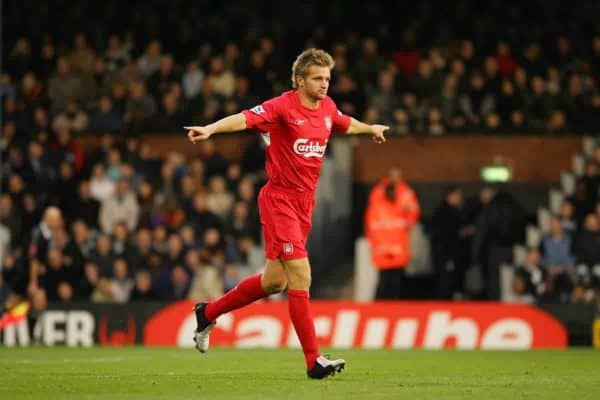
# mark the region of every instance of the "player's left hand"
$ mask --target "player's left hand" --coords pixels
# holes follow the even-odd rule
[[[385,142],[386,140],[384,134],[385,131],[390,129],[389,126],[384,125],[374,124],[375,125],[371,125],[371,126],[373,133],[373,139],[375,143],[381,144]]]

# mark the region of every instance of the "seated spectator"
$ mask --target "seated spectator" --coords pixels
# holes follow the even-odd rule
[[[161,43],[157,40],[153,40],[148,43],[144,52],[138,60],[138,68],[140,72],[144,78],[148,78],[159,69],[161,58]]]
[[[600,265],[600,225],[598,217],[594,214],[588,214],[584,221],[583,227],[577,238],[574,248],[575,253],[578,263],[582,263],[590,267],[597,265]]]
[[[233,73],[226,68],[224,61],[222,57],[215,57],[211,60],[210,67],[210,72],[206,78],[216,94],[228,99],[233,95],[235,88],[235,81]]]
[[[102,202],[113,196],[115,191],[115,183],[106,175],[106,171],[104,165],[99,163],[94,165],[91,179],[90,180],[90,191],[91,197],[98,201]]]
[[[226,264],[224,268],[224,275],[223,279],[224,291],[227,292],[234,288],[237,284],[241,281],[242,277],[239,270],[236,266],[230,264]]]
[[[226,183],[225,179],[219,176],[214,176],[210,182],[210,191],[206,197],[206,206],[208,210],[218,216],[224,222],[229,215],[234,201],[233,195],[227,191]]]
[[[399,101],[396,94],[395,85],[395,76],[391,71],[386,70],[379,72],[378,84],[377,88],[372,91],[367,101],[370,107],[378,108],[380,115],[380,122],[386,124],[391,124],[393,119],[393,110],[399,106]]]
[[[164,225],[159,225],[154,228],[152,235],[153,244],[152,245],[153,250],[161,255],[166,255],[168,251],[168,231]]]
[[[184,125],[187,118],[186,114],[182,111],[177,98],[173,93],[166,93],[162,98],[162,100],[160,112],[156,113],[151,120],[150,124],[152,130],[159,132],[177,132]]]
[[[88,117],[86,113],[79,109],[77,103],[73,102],[69,102],[66,106],[65,110],[57,114],[54,118],[52,124],[53,131],[57,131],[66,128],[74,132],[81,132],[87,129],[88,125]]]
[[[93,253],[95,248],[96,236],[96,232],[89,227],[82,219],[77,219],[71,224],[71,229],[73,236],[74,244],[79,248],[79,252],[83,255],[84,259],[89,259]]]
[[[564,232],[559,217],[553,216],[550,221],[550,233],[545,235],[542,240],[541,247],[543,255],[543,264],[547,274],[553,282],[553,289],[564,299],[565,295],[571,290],[571,280],[569,276],[574,266],[575,258],[572,253],[572,240],[571,236]]]
[[[492,112],[485,116],[483,129],[482,130],[484,133],[493,134],[499,133],[502,125],[502,121],[498,114]]]
[[[12,197],[7,194],[0,194],[0,223],[5,228],[8,233],[8,237],[13,239],[15,243],[22,238],[23,230],[23,226],[19,211],[14,205]],[[2,262],[0,258],[0,266]],[[2,254],[6,254],[4,251]]]
[[[204,78],[204,73],[196,61],[190,61],[186,67],[186,71],[183,75],[182,80],[182,85],[185,98],[189,100],[197,96],[202,86],[202,82]]]
[[[213,266],[207,265],[202,265],[194,270],[189,291],[188,297],[198,301],[214,299],[220,297],[224,292],[224,284],[219,269]]]
[[[575,260],[571,252],[572,246],[572,237],[564,231],[560,220],[557,216],[553,216],[550,221],[550,232],[542,237],[541,248],[543,256],[542,262],[546,269],[555,271],[555,273],[563,273],[574,266]]]
[[[437,108],[433,107],[429,109],[428,113],[427,132],[431,135],[442,135],[446,133],[446,128],[443,122],[442,115],[440,111]]]
[[[123,258],[117,258],[114,263],[113,275],[110,281],[112,296],[113,300],[118,303],[125,303],[129,300],[134,284],[133,280],[130,278],[129,274],[127,261]]]
[[[102,96],[99,101],[97,110],[90,115],[88,129],[89,133],[97,133],[118,132],[122,131],[124,127],[124,123],[122,118],[116,110],[114,110],[110,97],[106,96]]]
[[[133,82],[130,86],[130,96],[126,104],[124,119],[130,131],[138,134],[147,128],[152,128],[147,124],[156,111],[156,103],[152,96],[147,94],[144,84],[140,82]]]
[[[194,196],[192,209],[188,216],[189,223],[194,227],[199,237],[203,236],[205,231],[210,228],[220,228],[222,224],[216,215],[207,209],[206,200],[206,195],[201,192],[197,192]]]
[[[98,284],[100,277],[99,273],[99,269],[97,265],[90,261],[86,261],[83,270],[83,274],[75,284],[75,294],[78,299],[87,300],[89,301]]]
[[[567,233],[574,237],[575,233],[577,232],[578,228],[575,218],[575,210],[572,201],[566,199],[561,204],[559,212],[559,216],[563,230]]]
[[[89,228],[97,229],[99,225],[99,215],[101,202],[92,197],[91,186],[90,182],[84,180],[79,184],[78,197],[76,201],[76,205],[72,213],[74,218],[80,218]]]
[[[204,163],[205,168],[205,172],[206,178],[210,179],[215,175],[225,176],[229,162],[217,149],[215,143],[212,141],[204,141],[201,143],[200,152],[201,158]]]
[[[52,149],[54,153],[55,161],[55,168],[62,162],[66,162],[74,164],[76,171],[80,172],[83,168],[85,164],[85,155],[81,143],[72,137],[71,130],[67,127],[60,127],[56,132],[56,141],[52,143]]]
[[[205,231],[203,238],[202,247],[200,254],[201,261],[205,264],[211,265],[219,268],[219,269],[223,268],[225,259],[223,244],[220,232],[214,228],[210,228]]]
[[[108,39],[107,48],[104,54],[104,58],[107,64],[109,71],[115,71],[119,70],[125,66],[129,60],[130,56],[129,51],[125,43],[124,44],[120,36],[116,34],[111,34]]]
[[[109,277],[113,275],[113,266],[115,258],[114,254],[112,250],[112,242],[110,236],[103,234],[98,237],[96,244],[96,248],[91,257],[90,260],[98,267],[98,271],[101,277]]]
[[[59,283],[57,291],[58,296],[58,300],[62,302],[69,302],[73,300],[74,296],[74,292],[73,288],[70,283],[66,281],[63,281]]]
[[[564,134],[569,132],[569,128],[566,124],[565,114],[559,111],[553,111],[550,115],[547,125],[546,131],[550,134]]]
[[[532,304],[536,301],[535,297],[528,289],[530,278],[529,273],[523,269],[519,269],[515,271],[512,283],[512,293],[508,296],[504,298],[505,301],[513,303],[519,303]]]
[[[497,49],[496,60],[498,67],[498,73],[503,77],[508,77],[513,75],[518,65],[517,60],[511,55],[511,51],[509,46],[507,42],[498,42]]]
[[[76,102],[82,100],[86,95],[84,86],[80,75],[73,72],[68,58],[63,56],[58,58],[56,62],[56,70],[49,78],[47,92],[52,104],[51,111],[53,112],[64,109],[69,102]]]
[[[117,147],[113,147],[108,150],[106,159],[107,163],[106,168],[106,174],[108,178],[115,182],[123,177],[123,170],[124,164],[123,164],[121,151]]]
[[[190,285],[190,278],[188,272],[181,265],[177,265],[171,269],[171,279],[170,292],[167,297],[171,300],[181,300],[187,298]]]
[[[135,229],[137,225],[139,216],[139,207],[136,196],[129,188],[128,182],[124,179],[120,179],[116,184],[116,191],[102,202],[100,213],[100,225],[104,233],[112,233],[116,223],[124,221],[129,230]]]
[[[524,265],[523,265],[518,269],[524,270],[529,279],[527,291],[533,295],[537,295],[543,291],[543,284],[546,273],[541,261],[541,255],[538,249],[534,247],[528,249]]]
[[[401,108],[397,108],[393,114],[394,121],[391,126],[390,133],[396,135],[406,135],[412,133],[411,128],[409,124],[408,115],[405,110]]]
[[[97,303],[111,303],[115,301],[110,279],[106,278],[100,278],[96,287],[93,292],[91,297],[91,301]]]
[[[116,223],[113,230],[113,254],[117,257],[123,258],[127,260],[131,259],[133,253],[133,249],[129,241],[129,230],[126,224],[122,221]]]
[[[466,116],[469,125],[464,128],[477,129],[481,124],[482,120],[487,114],[493,110],[494,104],[494,98],[486,91],[484,77],[479,71],[472,74],[470,81],[470,85],[466,93],[462,95],[459,101],[462,113]]]
[[[63,282],[68,282],[69,278],[68,274],[64,266],[64,258],[61,252],[57,249],[50,249],[48,252],[48,260],[46,268],[41,268],[41,273],[38,277],[38,285],[45,290],[48,300],[52,301],[60,299],[58,291],[59,285]]]
[[[158,300],[159,296],[153,291],[152,286],[152,278],[150,273],[146,270],[142,269],[137,272],[135,276],[135,285],[131,293],[130,301],[139,301]]]
[[[171,269],[178,265],[183,264],[184,260],[184,247],[183,242],[180,235],[176,234],[171,234],[168,239],[167,246],[167,251],[165,261],[167,266]]]
[[[526,123],[524,114],[520,111],[515,111],[511,113],[507,128],[504,130],[508,133],[515,134],[522,134],[526,133],[529,128]]]
[[[158,70],[151,75],[148,80],[148,90],[154,99],[160,99],[170,91],[174,85],[178,85],[180,81],[180,76],[176,69],[173,57],[169,54],[161,55]]]
[[[52,183],[56,175],[56,171],[55,167],[52,163],[52,158],[50,153],[50,149],[46,149],[39,141],[34,140],[29,143],[28,150],[28,170],[31,176],[27,179],[31,182],[33,192],[41,194],[48,192]]]
[[[503,121],[507,121],[511,119],[511,114],[515,111],[519,111],[524,109],[525,103],[523,97],[515,91],[514,85],[512,81],[508,79],[504,79],[502,82],[500,92],[496,97],[495,104],[495,110]]]
[[[574,304],[592,304],[595,298],[594,291],[586,286],[583,282],[577,282],[573,287],[571,295],[570,302]]]

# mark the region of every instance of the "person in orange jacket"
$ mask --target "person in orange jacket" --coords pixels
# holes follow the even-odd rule
[[[372,258],[374,266],[379,270],[379,281],[376,295],[376,299],[397,299],[402,297],[402,288],[405,274],[404,270],[411,260],[410,247],[410,230],[420,217],[420,209],[417,197],[414,192],[402,178],[400,170],[393,167],[389,172],[387,177],[383,178],[372,190],[369,197],[365,219],[366,235],[371,247]]]

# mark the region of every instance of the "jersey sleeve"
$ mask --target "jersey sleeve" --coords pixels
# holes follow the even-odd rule
[[[279,121],[281,113],[281,107],[279,98],[275,98],[267,101],[248,110],[242,111],[246,118],[246,128],[250,130],[255,130],[261,132],[268,132],[271,126]]]
[[[347,133],[351,122],[351,118],[340,111],[334,103],[334,115],[332,119],[333,124],[332,125],[332,132]]]

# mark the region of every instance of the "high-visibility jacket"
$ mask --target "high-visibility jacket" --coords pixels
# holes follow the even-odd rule
[[[407,266],[411,259],[409,238],[410,230],[420,216],[420,209],[417,198],[413,190],[403,181],[396,181],[396,194],[395,199],[392,203],[385,195],[385,189],[390,182],[388,178],[384,178],[374,188],[370,194],[365,219],[366,235],[370,243],[373,263],[379,269],[403,268]]]

